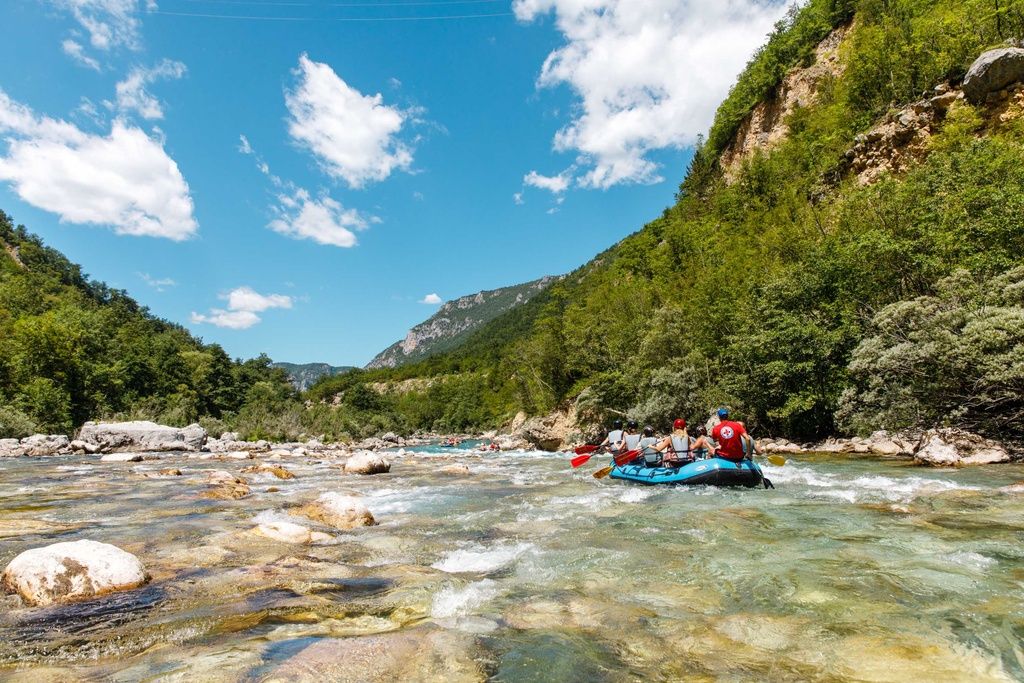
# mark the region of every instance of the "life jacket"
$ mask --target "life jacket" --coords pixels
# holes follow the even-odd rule
[[[624,434],[623,430],[619,429],[610,431],[607,436],[608,445],[610,448],[614,448],[616,444],[622,442]]]
[[[640,434],[626,434],[625,437],[626,446],[626,450],[633,450],[637,449],[641,436]]]
[[[654,466],[659,464],[661,460],[661,454],[652,447],[658,443],[658,439],[651,437],[646,437],[639,440],[638,444],[638,448],[642,449],[642,455],[645,461],[648,466]]]
[[[676,458],[682,460],[687,460],[691,459],[690,445],[690,441],[688,437],[683,437],[672,435],[671,438],[671,446]]]

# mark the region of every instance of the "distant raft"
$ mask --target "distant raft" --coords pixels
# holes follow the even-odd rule
[[[678,468],[650,467],[643,465],[614,466],[610,473],[610,478],[633,481],[646,484],[706,485],[721,486],[741,486],[750,488],[762,485],[768,486],[761,469],[757,464],[749,460],[735,462],[721,458],[714,458],[698,460]]]

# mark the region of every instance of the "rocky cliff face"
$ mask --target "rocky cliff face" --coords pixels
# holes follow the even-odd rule
[[[455,347],[481,325],[526,302],[560,278],[556,276],[549,276],[527,283],[478,293],[447,302],[431,317],[411,329],[403,340],[397,342],[380,353],[367,365],[367,369],[400,366]]]
[[[796,108],[810,106],[816,101],[820,87],[826,80],[841,75],[845,67],[841,57],[841,46],[854,25],[850,24],[836,29],[815,48],[814,61],[809,66],[794,68],[786,75],[776,91],[775,96],[757,105],[740,126],[732,142],[723,152],[719,160],[727,183],[735,180],[744,161],[750,158],[758,151],[768,151],[786,139],[789,133],[787,120]]]
[[[321,377],[337,375],[355,369],[349,366],[334,366],[324,363],[297,364],[284,362],[274,362],[271,367],[284,369],[292,383],[300,392],[311,388]]]

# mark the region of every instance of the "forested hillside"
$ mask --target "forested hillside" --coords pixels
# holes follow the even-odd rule
[[[272,369],[266,356],[242,362],[231,360],[220,346],[203,344],[183,328],[155,317],[126,294],[85,277],[78,266],[0,213],[0,438],[26,435],[37,431],[66,433],[86,420],[104,417],[146,418],[181,426],[201,419],[213,429],[232,419],[250,401],[262,401],[267,395],[285,398],[292,393],[283,371]]]
[[[1020,361],[1024,330],[1019,273],[1008,273],[1024,250],[1024,101],[1011,91],[976,106],[954,95],[967,69],[982,51],[1024,36],[1023,0],[811,0],[781,23],[734,85],[680,185],[678,200],[663,215],[522,306],[479,329],[458,350],[400,370],[359,373],[322,382],[310,392],[313,399],[364,392],[371,384],[420,377],[404,391],[379,394],[377,408],[408,427],[464,428],[499,424],[520,410],[542,414],[574,400],[589,419],[602,419],[615,409],[655,423],[676,415],[697,416],[719,403],[728,403],[764,432],[811,439],[835,432],[946,423],[973,425],[986,432],[1020,436],[1019,408],[1024,376]],[[813,102],[788,111],[785,138],[745,159],[730,179],[723,173],[719,159],[756,106],[777,96],[785,75],[814,62],[816,45],[838,28],[844,29],[836,70],[816,83]],[[892,164],[878,144],[888,133],[864,135],[879,125],[898,126],[927,110],[939,112],[911,131],[915,146]],[[946,307],[962,291],[963,317],[932,315],[937,302]],[[975,373],[969,364],[978,358],[1002,358],[1010,365]],[[870,174],[861,173],[859,164],[875,164]]]

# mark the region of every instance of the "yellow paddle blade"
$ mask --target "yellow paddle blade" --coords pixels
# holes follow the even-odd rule
[[[599,479],[606,477],[610,473],[613,468],[612,466],[607,466],[593,473],[593,477]]]
[[[776,454],[772,454],[767,456],[768,462],[776,466],[782,466],[786,464],[787,460],[783,456]]]

